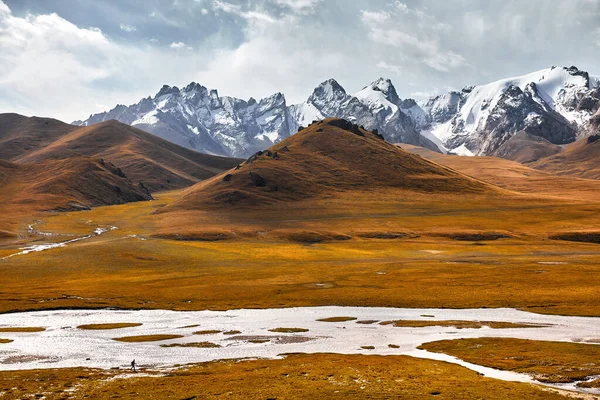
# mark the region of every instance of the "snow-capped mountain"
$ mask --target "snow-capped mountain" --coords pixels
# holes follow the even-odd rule
[[[566,68],[553,67],[519,77],[502,80],[484,85],[464,88],[461,92],[453,92],[431,99],[422,106],[430,117],[430,125],[422,133],[436,138],[439,146],[459,154],[490,155],[516,133],[523,131],[531,135],[541,137],[555,144],[564,144],[574,141],[584,129],[600,105],[600,77],[594,77],[574,67]]]
[[[93,115],[85,121],[75,121],[76,125],[89,125],[111,119],[115,119],[132,125],[183,146],[204,152],[223,155],[243,156],[268,147],[289,135],[297,126],[290,117],[285,98],[280,92],[257,102],[252,98],[247,101],[227,96],[219,97],[217,90],[210,90],[193,82],[181,90],[176,87],[164,86],[154,98],[148,97],[129,107],[120,105],[105,113]]]
[[[284,94],[278,93],[257,102],[252,98],[247,101],[227,96],[219,97],[217,90],[210,90],[194,82],[184,88],[165,86],[153,98],[149,97],[131,106],[119,105],[108,112],[92,115],[86,121],[74,121],[75,125],[89,125],[111,119],[127,123],[183,146],[203,152],[231,156],[244,157],[266,148],[297,132],[299,127],[309,125],[312,121],[332,117],[346,118],[370,130],[377,129],[389,141],[415,144],[438,150],[437,146],[419,134],[420,119],[424,113],[413,100],[401,101],[389,79],[379,79],[353,96],[348,94],[338,82],[331,79],[320,84],[304,103],[287,106]]]
[[[555,144],[564,144],[575,140],[585,128],[600,105],[600,79],[576,68],[559,68],[554,67],[525,75],[444,94],[419,103],[412,99],[401,99],[391,81],[380,78],[353,95],[347,93],[341,85],[332,78],[316,87],[306,102],[288,106],[283,94],[279,93],[257,101],[250,97],[248,101],[226,96],[220,97],[217,92],[193,82],[182,89],[165,85],[154,97],[148,97],[131,106],[119,105],[110,111],[90,116],[87,120],[73,122],[78,125],[88,125],[112,119],[133,125],[176,143],[199,151],[222,155],[244,157],[266,148],[297,132],[299,127],[309,125],[312,121],[332,117],[345,118],[370,130],[377,129],[389,141],[423,146],[434,150],[467,155],[491,155],[515,134],[521,132],[543,138]]]

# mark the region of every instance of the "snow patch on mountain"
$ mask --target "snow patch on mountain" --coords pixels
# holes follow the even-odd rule
[[[442,142],[444,147],[452,151],[468,149],[472,153],[478,155],[489,155],[519,130],[524,130],[547,139],[559,145],[575,139],[578,131],[586,125],[599,105],[597,90],[600,86],[600,81],[575,67],[565,68],[552,67],[525,75],[501,80],[484,85],[468,87],[459,92],[453,92],[430,99],[424,106],[424,110],[428,112],[431,123],[428,131]]]
[[[218,92],[193,82],[181,89],[164,85],[154,97],[148,97],[130,106],[118,105],[110,111],[90,116],[87,120],[73,123],[85,126],[112,119],[133,125],[178,144],[202,152],[230,156],[245,157],[270,146],[297,132],[298,128],[329,117],[344,118],[371,130],[376,129],[389,141],[424,146],[434,150],[465,155],[489,155],[518,132],[524,131],[531,135],[542,137],[556,144],[564,144],[576,139],[600,105],[600,79],[574,67],[566,68],[553,67],[524,75],[439,95],[419,103],[412,99],[401,99],[390,79],[379,78],[353,95],[348,93],[335,79],[328,79],[316,87],[306,101],[300,104],[288,105],[282,92],[265,98],[244,100],[227,96],[219,96]]]

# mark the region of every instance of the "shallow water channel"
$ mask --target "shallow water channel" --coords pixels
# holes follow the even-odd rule
[[[115,310],[70,310],[26,312],[0,315],[0,327],[44,327],[46,331],[26,333],[0,333],[0,338],[13,339],[12,343],[0,344],[0,370],[75,367],[126,368],[134,358],[140,366],[155,368],[223,359],[256,357],[275,358],[284,353],[316,353],[323,352],[351,354],[407,355],[446,361],[462,365],[490,377],[511,381],[534,382],[530,376],[473,365],[449,356],[431,353],[416,348],[423,343],[447,339],[496,337],[575,342],[600,339],[600,318],[575,317],[534,314],[512,309],[415,309],[348,307],[301,307],[280,309],[246,309],[223,311]],[[492,321],[537,324],[541,327],[498,329],[484,327],[477,329],[463,329],[435,326],[419,328],[396,327],[377,323],[392,320],[441,320]],[[139,335],[180,335],[180,338],[153,342],[120,342],[112,339]],[[141,323],[141,326],[107,330],[87,330],[76,328],[82,324]],[[193,343],[206,342],[221,346],[214,348],[169,347],[163,345]],[[269,331],[277,328],[303,328],[309,331],[293,333],[278,333]],[[352,317],[357,319],[343,322],[324,322],[316,320],[332,317]],[[574,384],[555,386],[575,390]],[[204,334],[193,334],[199,331],[218,331]]]

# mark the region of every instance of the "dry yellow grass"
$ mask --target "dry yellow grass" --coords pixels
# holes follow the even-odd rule
[[[318,321],[323,322],[344,322],[356,320],[358,318],[352,317],[347,317],[341,316],[343,317],[331,317],[320,319],[316,320]]]
[[[165,228],[167,221],[152,213],[177,198],[180,192],[160,194],[157,201],[98,208],[88,212],[41,216],[40,231],[86,235],[97,226],[119,226],[118,230],[61,248],[0,261],[0,268],[12,272],[3,276],[3,290],[0,294],[0,311],[79,307],[159,308],[186,310],[334,305],[413,307],[513,307],[535,312],[581,315],[600,315],[599,269],[600,247],[594,244],[547,240],[551,232],[582,231],[600,224],[600,204],[583,202],[569,203],[525,198],[518,203],[505,204],[503,199],[483,199],[467,203],[459,198],[420,195],[416,198],[405,199],[393,193],[339,195],[336,199],[312,201],[312,206],[298,201],[289,211],[277,208],[257,214],[223,214],[199,211],[186,216],[173,216],[168,229],[180,226],[225,227],[236,235],[234,239],[215,242],[177,241],[151,238],[152,233]],[[270,236],[272,230],[282,231],[289,228],[316,231],[336,231],[352,235],[352,240],[328,241],[308,245]],[[451,228],[457,231],[509,232],[514,237],[477,243],[438,236]],[[354,234],[363,231],[408,232],[409,236],[393,240],[365,238]],[[15,249],[0,249],[0,257],[13,253]]]
[[[0,333],[26,333],[41,332],[46,330],[46,328],[40,327],[0,327]]]
[[[185,310],[334,305],[413,307],[512,307],[553,314],[600,315],[599,268],[600,247],[594,244],[547,240],[555,233],[588,231],[600,225],[600,203],[576,192],[569,200],[553,198],[535,198],[530,195],[471,195],[409,192],[392,188],[380,188],[375,191],[348,191],[256,209],[202,210],[155,214],[181,197],[182,192],[159,193],[156,201],[97,208],[88,212],[38,215],[40,230],[64,234],[88,234],[97,226],[116,226],[120,229],[63,248],[0,260],[0,268],[12,271],[4,275],[0,311],[79,307],[161,308]],[[216,241],[186,241],[158,239],[151,235],[181,235],[225,232],[227,239]],[[16,252],[14,248],[0,249],[0,257]],[[297,232],[311,232],[309,243]],[[482,242],[499,234],[511,237]]]
[[[441,154],[416,146],[400,144],[403,149],[471,176],[506,189],[543,197],[571,200],[577,199],[598,200],[597,194],[600,189],[600,181],[593,179],[582,179],[574,177],[589,178],[598,178],[597,157],[587,157],[586,162],[576,162],[577,168],[567,167],[561,164],[562,159],[567,153],[561,153],[556,156],[545,158],[531,165],[542,170],[535,169],[517,162],[489,156],[467,157]],[[572,176],[556,176],[551,174],[553,161],[557,172],[562,172],[557,175],[574,175]],[[596,143],[595,149],[599,148]]]
[[[100,324],[89,324],[77,326],[78,329],[87,330],[109,330],[126,328],[133,327],[141,326],[143,323],[104,323]]]
[[[198,335],[212,335],[217,334],[223,332],[220,330],[200,330],[202,331],[197,331],[193,332],[193,334]]]
[[[600,388],[600,379],[595,379],[590,381],[578,383],[578,386],[584,388]]]
[[[540,381],[553,383],[570,382],[582,380],[588,377],[600,374],[600,346],[588,344],[561,342],[535,341],[505,338],[480,338],[474,339],[447,340],[423,344],[420,348],[430,351],[449,354],[469,362],[494,368],[532,374]]]
[[[185,337],[181,335],[161,334],[157,334],[155,335],[146,335],[130,336],[115,338],[112,340],[123,342],[150,342],[168,340],[181,338]]]
[[[160,345],[161,347],[168,348],[178,347],[189,348],[218,348],[222,347],[218,344],[217,344],[210,342],[189,342],[191,343],[173,344],[164,344]]]
[[[454,327],[458,329],[479,329],[485,326],[494,329],[526,328],[544,327],[543,325],[525,324],[507,322],[491,321],[461,321],[455,320],[433,321],[409,320],[397,320],[395,321],[386,321],[379,323],[382,325],[392,325],[396,327],[412,327],[416,328],[437,326],[442,327]]]
[[[10,339],[0,338],[0,344],[5,344],[13,342],[15,340]]]
[[[173,370],[165,377],[134,377],[127,379],[115,379],[121,372],[83,369],[41,370],[0,372],[0,386],[5,393],[3,398],[10,399],[21,398],[43,392],[47,400],[58,400],[66,397],[76,400],[90,398],[99,400],[152,398],[157,399],[215,399],[222,398],[246,400],[277,398],[282,399],[385,399],[389,398],[419,400],[437,396],[444,399],[476,399],[497,400],[516,399],[549,400],[567,399],[562,396],[533,385],[495,380],[480,376],[476,373],[459,366],[437,361],[417,359],[404,356],[377,356],[316,354],[312,355],[294,355],[278,360],[225,361],[205,363],[178,370]]]
[[[309,330],[310,329],[302,328],[275,328],[273,329],[269,329],[270,332],[281,333],[295,333],[308,332]]]

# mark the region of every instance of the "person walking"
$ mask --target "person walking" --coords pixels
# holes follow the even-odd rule
[[[131,363],[131,370],[134,372],[136,372],[136,363],[135,358]]]

